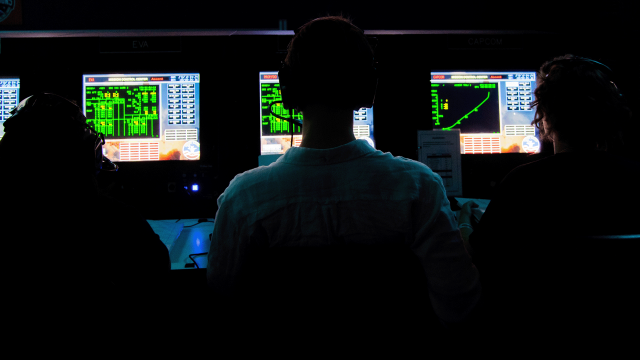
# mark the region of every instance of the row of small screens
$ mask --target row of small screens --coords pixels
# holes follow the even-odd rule
[[[83,74],[83,90],[82,109],[89,123],[105,135],[104,155],[113,161],[121,161],[200,160],[200,124],[201,120],[200,73],[147,73],[143,74]],[[415,116],[433,123],[433,130],[459,130],[462,154],[521,152],[525,153],[538,152],[540,145],[537,129],[530,124],[534,115],[531,104],[536,83],[536,72],[431,72],[430,97],[416,109]],[[260,95],[260,143],[261,155],[280,155],[293,146],[300,146],[302,135],[300,126],[281,119],[290,117],[302,120],[302,114],[284,109],[280,89],[277,72],[259,72]],[[16,78],[0,78],[0,124],[10,116],[10,111],[20,102],[20,80]],[[354,135],[375,147],[373,108],[362,108],[354,112]],[[5,133],[0,125],[0,137]]]

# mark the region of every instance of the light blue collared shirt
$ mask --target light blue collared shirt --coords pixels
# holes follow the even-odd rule
[[[428,279],[430,295],[435,312],[443,321],[454,322],[462,321],[476,305],[480,296],[479,276],[465,248],[440,177],[422,163],[376,150],[363,140],[356,140],[338,147],[329,149],[291,148],[275,162],[268,166],[262,166],[237,175],[218,199],[218,207],[208,262],[207,276],[209,285],[220,293],[231,293],[241,262],[250,246],[249,241],[258,229],[264,230],[270,247],[298,246],[322,246],[337,238],[348,243],[373,243],[381,239],[402,237],[419,259]]]

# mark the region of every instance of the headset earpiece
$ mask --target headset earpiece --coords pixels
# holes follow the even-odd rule
[[[562,62],[568,63],[575,62],[581,62],[589,64],[593,66],[600,71],[605,74],[609,81],[616,90],[620,98],[624,97],[617,86],[613,80],[615,76],[614,75],[612,69],[606,65],[593,59],[577,56],[571,58],[567,59],[563,59],[552,61],[549,65],[549,67]]]
[[[294,77],[292,74],[292,69],[283,62],[281,68],[278,73],[278,77],[283,105],[287,110],[299,110],[300,105],[298,99],[298,90],[294,84]]]

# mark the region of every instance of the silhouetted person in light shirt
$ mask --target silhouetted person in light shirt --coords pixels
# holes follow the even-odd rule
[[[359,108],[372,106],[377,79],[374,66],[373,51],[363,32],[343,17],[328,17],[312,20],[299,29],[289,45],[283,69],[280,74],[284,105],[293,107],[303,114],[301,146],[288,149],[276,162],[237,175],[219,199],[208,263],[208,283],[217,294],[233,296],[238,290],[238,276],[247,264],[248,253],[261,249],[281,247],[321,247],[345,244],[385,244],[406,246],[417,256],[428,281],[431,303],[425,302],[424,307],[434,306],[435,314],[446,324],[456,324],[465,321],[480,299],[480,286],[477,272],[465,249],[446,195],[441,178],[421,163],[376,150],[366,140],[356,140],[353,130],[353,112]],[[285,312],[292,307],[308,305],[298,316],[303,317],[315,312],[324,305],[312,303],[313,299],[289,299],[277,307]],[[325,303],[324,307],[344,303],[340,307],[346,312],[341,321],[349,322],[348,309],[363,306],[335,298],[333,304]],[[260,299],[245,299],[250,304],[245,310],[258,308],[266,312],[278,310],[261,307]],[[382,291],[381,296],[393,296]]]

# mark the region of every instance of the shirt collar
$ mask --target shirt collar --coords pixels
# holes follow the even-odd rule
[[[334,148],[324,149],[318,149],[295,147],[289,149],[276,162],[304,165],[321,165],[332,164],[349,161],[375,152],[376,151],[366,140],[355,140],[345,144]]]

